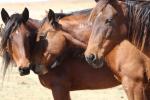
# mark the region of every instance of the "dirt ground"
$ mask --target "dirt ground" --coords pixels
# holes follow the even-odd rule
[[[32,73],[30,75],[26,76],[19,76],[18,69],[14,67],[12,70],[9,69],[4,82],[2,86],[2,81],[0,81],[0,100],[53,100],[53,99],[52,95],[51,90],[48,89],[43,87],[40,83],[38,79],[38,76]],[[97,90],[87,90],[75,91],[71,91],[71,96],[72,100],[127,100],[126,96],[121,85],[113,88]]]
[[[30,75],[21,77],[18,72],[17,68],[13,68],[12,70],[8,70],[4,83],[0,83],[0,100],[53,100],[51,90],[45,88],[39,83],[38,76],[32,73]],[[0,5],[1,8],[5,8],[10,14],[16,12],[23,12],[21,11],[25,8],[23,7],[28,7],[30,12],[30,15],[32,18],[41,19],[45,16],[45,11],[49,9],[50,8],[57,12],[59,12],[62,10],[65,12],[73,11],[82,9],[94,7],[95,3],[93,0],[51,0],[47,2],[29,3],[1,4]],[[127,100],[125,93],[123,90],[122,86],[118,86],[118,87],[100,90],[91,90],[73,91],[71,92],[71,96],[72,100]],[[1,79],[2,73],[0,70],[0,82],[2,82]],[[0,23],[2,23],[1,20]]]
[[[53,99],[52,95],[51,90],[48,89],[43,87],[40,83],[38,79],[38,76],[32,73],[30,75],[26,76],[19,76],[18,69],[14,67],[11,71],[11,69],[9,69],[4,82],[2,86],[2,81],[0,81],[0,100],[53,100]],[[118,86],[116,87],[107,89],[95,90],[89,90],[75,91],[71,91],[71,96],[72,100],[127,100],[126,96],[123,90],[122,86]],[[0,75],[2,75],[1,73]]]

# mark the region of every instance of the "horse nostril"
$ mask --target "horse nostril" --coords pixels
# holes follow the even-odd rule
[[[94,54],[91,54],[89,57],[89,58],[92,62],[96,57],[95,58]]]
[[[96,60],[96,56],[93,54],[89,55],[87,58],[86,56],[86,60],[90,63],[92,63]]]

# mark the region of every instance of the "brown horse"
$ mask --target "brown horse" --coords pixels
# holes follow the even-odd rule
[[[86,60],[90,63],[97,65],[97,64],[102,66],[103,65],[103,61],[105,60],[110,68],[120,80],[127,94],[129,100],[150,100],[150,98],[148,94],[150,94],[149,90],[149,84],[148,86],[150,76],[150,72],[149,67],[150,63],[150,59],[139,50],[126,40],[127,36],[127,32],[128,28],[126,26],[127,22],[126,19],[128,14],[126,13],[127,9],[127,5],[123,2],[119,2],[115,0],[99,0],[99,1],[96,7],[94,8],[90,17],[90,22],[91,20],[94,24],[93,23],[92,33],[90,37],[87,49],[85,53]],[[142,27],[147,29],[149,25],[145,26]],[[145,31],[143,32],[147,32],[148,31],[144,29]],[[147,5],[143,6],[147,8]],[[142,38],[141,32],[140,37]],[[137,8],[138,10],[138,6],[136,6]],[[147,14],[146,12],[145,15]],[[145,18],[147,17],[142,17]]]
[[[107,67],[103,67],[103,69],[101,70],[94,69],[89,65],[82,59],[78,59],[73,57],[69,55],[70,56],[65,58],[63,63],[57,67],[52,69],[50,68],[52,67],[47,66],[48,71],[49,72],[44,75],[38,75],[41,83],[44,86],[50,89],[52,89],[53,97],[54,95],[54,100],[70,100],[69,90],[70,91],[78,90],[91,89],[101,89],[113,87],[119,85],[119,84],[114,77],[112,73]],[[9,33],[9,38],[12,34],[13,36],[13,41],[17,41],[14,43],[14,45],[13,42],[8,43],[9,39],[8,37],[7,43],[2,50],[8,53],[4,55],[7,55],[4,57],[11,57],[12,55],[12,59],[17,65],[17,60],[14,59],[13,55],[13,50],[15,50],[17,50],[17,52],[21,52],[26,50],[27,51],[21,54],[27,55],[28,53],[28,59],[29,63],[34,64],[35,60],[37,60],[36,62],[41,66],[37,61],[39,61],[36,57],[40,59],[44,59],[47,57],[39,56],[47,51],[49,55],[50,53],[54,54],[59,46],[66,44],[67,41],[65,37],[64,38],[60,35],[58,34],[62,34],[61,32],[55,33],[53,31],[49,31],[47,34],[46,39],[40,37],[40,39],[36,44],[35,38],[29,38],[28,40],[28,36],[32,36],[36,35],[36,31],[35,34],[31,33],[33,31],[31,31],[25,32],[20,29],[20,26],[19,26],[14,29],[15,30],[20,32],[14,33]],[[75,19],[71,20],[74,16],[78,17],[77,16],[82,19],[85,14],[88,14],[84,12],[79,14],[66,17],[65,19],[69,19],[68,21],[72,21]],[[8,22],[7,21],[2,36],[4,42],[4,37],[6,34],[5,30],[10,28],[6,28],[7,24],[16,15],[11,16],[13,17],[10,17]],[[30,21],[33,23],[30,19],[27,22],[19,24],[20,25],[24,25],[23,29],[24,27],[25,29],[25,25],[31,25],[26,28],[32,28],[33,27]],[[14,19],[12,23],[18,24],[18,18]],[[16,44],[17,44],[23,48],[20,49],[19,48],[11,49],[14,48]],[[48,64],[46,62],[50,61],[49,64],[51,64],[51,60],[50,60],[45,61],[41,60],[41,63],[44,62],[44,64]],[[43,24],[47,21],[50,22],[47,20],[41,25],[44,26],[40,28],[44,28],[45,24]],[[20,43],[20,39],[21,39],[22,44],[18,43],[17,39]],[[57,26],[57,23],[54,22],[53,25]],[[25,41],[29,45],[24,45]],[[10,43],[11,45],[13,44],[13,47],[9,47]],[[3,15],[8,15],[4,9],[5,14]],[[56,55],[52,56],[49,56],[55,58]],[[14,25],[9,25],[13,28]],[[16,38],[17,36],[18,35],[21,37]],[[24,36],[25,39],[20,38]],[[4,60],[8,60],[9,62],[9,58]],[[21,73],[24,75],[27,73]],[[21,60],[21,55],[19,57]],[[21,16],[17,14],[17,15],[21,17],[22,15]],[[31,51],[32,50],[31,54],[29,51]],[[59,43],[55,42],[60,42],[60,45]],[[29,29],[24,30],[26,31]],[[51,14],[54,15],[54,13]],[[49,41],[46,40],[49,39]],[[11,52],[8,50],[11,50]],[[60,52],[62,52],[61,49]],[[83,16],[80,15],[82,14]],[[52,26],[51,29],[53,28]],[[10,31],[13,32],[15,31]],[[55,47],[50,47],[53,46]],[[49,49],[44,49],[47,48]],[[26,52],[28,51],[29,53]]]
[[[39,64],[43,64],[47,67],[48,71],[48,73],[44,75],[39,75],[39,78],[42,84],[46,87],[53,90],[52,91],[55,100],[70,100],[69,90],[70,91],[86,89],[99,89],[111,87],[118,85],[118,83],[109,69],[103,67],[102,70],[98,69],[100,70],[90,68],[91,66],[86,63],[85,60],[78,57],[76,56],[81,54],[79,49],[76,47],[70,42],[67,41],[69,40],[65,37],[64,32],[66,32],[61,29],[62,28],[58,22],[55,16],[55,13],[51,10],[50,10],[47,17],[45,18],[44,19],[38,32],[38,44],[35,49],[35,56],[34,54],[35,60],[34,58],[35,63]],[[86,21],[87,16],[87,14],[88,16],[90,11],[84,11],[82,12],[78,12],[71,14],[73,15],[62,17],[59,21],[64,24],[64,26],[70,23],[74,28],[80,28],[76,26],[78,26],[80,21],[81,22]],[[51,68],[51,63],[57,59],[56,57],[60,55],[63,51],[63,56],[67,55],[67,57],[63,58],[63,62],[55,68]],[[46,44],[47,45],[43,46],[43,50],[39,48],[41,48],[41,43],[42,45]],[[77,45],[75,46],[80,46],[78,44],[76,41]],[[64,48],[66,48],[64,53]],[[78,19],[77,21],[75,20]]]
[[[12,59],[15,62],[20,71],[20,74],[23,75],[29,74],[31,65],[31,58],[32,50],[34,47],[37,34],[36,34],[38,26],[39,28],[39,23],[35,20],[29,19],[29,13],[27,8],[25,8],[21,15],[17,13],[10,16],[9,15],[4,8],[3,8],[1,12],[1,17],[5,25],[4,29],[2,30],[1,51],[3,56],[4,64],[4,75],[6,72],[6,70]],[[39,67],[35,67],[35,69],[37,68]],[[42,70],[41,68],[40,70]]]
[[[103,2],[111,2],[108,4],[112,5],[111,7],[105,3],[98,3],[98,4],[93,10],[90,16],[89,21],[92,21],[93,25],[93,29],[92,34],[90,38],[91,38],[89,42],[89,46],[92,46],[91,47],[87,49],[91,49],[95,50],[96,53],[99,47],[102,48],[98,55],[91,53],[90,57],[94,58],[90,61],[90,60],[87,61],[93,62],[97,57],[98,56],[102,56],[98,58],[101,58],[106,55],[107,55],[108,52],[112,50],[113,46],[114,47],[122,41],[122,40],[127,39],[142,51],[149,57],[150,57],[150,51],[149,53],[150,48],[149,43],[149,37],[150,37],[148,33],[150,32],[150,27],[149,23],[150,19],[149,17],[150,11],[150,7],[149,9],[150,2],[145,2],[135,3],[138,1],[134,1],[122,2],[118,3],[116,0],[112,1],[107,0]],[[102,8],[106,8],[106,10],[104,9]],[[105,7],[106,5],[108,6],[106,7]],[[95,45],[92,44],[95,43]]]

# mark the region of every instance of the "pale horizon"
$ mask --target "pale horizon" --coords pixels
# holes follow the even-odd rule
[[[49,0],[0,0],[0,3],[18,3],[31,2],[44,2]]]

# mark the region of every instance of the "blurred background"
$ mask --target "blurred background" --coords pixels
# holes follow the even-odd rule
[[[11,14],[15,12],[20,12],[20,14],[23,10],[25,6],[26,7],[29,9],[30,13],[30,17],[35,17],[33,18],[39,19],[43,18],[45,15],[45,11],[48,11],[50,9],[54,10],[55,12],[59,12],[63,10],[63,12],[68,12],[78,10],[89,8],[92,8],[95,4],[94,0],[0,0],[0,6],[1,8],[5,8],[9,13],[10,14]]]

